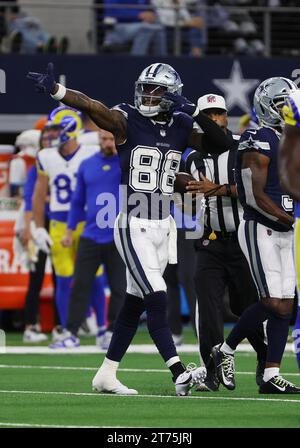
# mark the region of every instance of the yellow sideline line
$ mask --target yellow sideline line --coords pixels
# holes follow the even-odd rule
[[[0,390],[0,394],[23,394],[56,395],[73,396],[86,397],[84,396],[93,397],[108,397],[138,398],[163,399],[174,399],[197,400],[208,400],[231,401],[255,401],[287,403],[295,403],[300,404],[300,400],[293,399],[267,398],[261,398],[239,397],[227,397],[205,396],[191,396],[179,397],[175,395],[152,395],[148,394],[140,395],[120,395],[108,393],[83,392],[73,392],[51,391],[40,391],[18,390]]]

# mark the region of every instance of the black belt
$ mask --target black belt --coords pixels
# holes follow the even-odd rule
[[[209,240],[224,239],[236,239],[238,236],[236,230],[235,232],[217,231],[212,230],[209,234],[208,232],[208,238]]]

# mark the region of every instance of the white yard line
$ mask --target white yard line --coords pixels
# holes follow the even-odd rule
[[[162,395],[152,395],[148,394],[132,395],[121,395],[90,392],[83,393],[81,392],[73,392],[51,391],[41,391],[19,390],[0,390],[0,394],[12,394],[43,395],[54,395],[87,397],[94,397],[100,399],[103,397],[115,397],[132,398],[136,399],[140,398],[159,399],[170,399],[201,400],[208,400],[231,401],[260,401],[264,402],[293,403],[300,404],[300,400],[293,399],[269,398],[231,397],[203,396],[193,396],[179,397],[171,395],[170,396]]]
[[[106,350],[101,349],[95,345],[83,345],[76,348],[54,349],[50,349],[49,347],[41,346],[11,346],[1,347],[1,354],[50,354],[54,355],[61,354],[99,354],[106,353]],[[147,344],[133,344],[128,347],[127,353],[157,354],[158,352],[155,345]],[[184,344],[178,347],[177,348],[178,353],[199,353],[198,345],[194,344]],[[237,352],[244,353],[254,353],[252,346],[249,344],[240,344],[237,349]],[[294,346],[291,342],[286,345],[286,352],[294,352]]]
[[[84,367],[60,366],[28,365],[20,365],[0,364],[0,369],[33,369],[50,370],[85,371],[97,371],[98,367]],[[117,370],[120,372],[147,373],[170,373],[168,369],[147,369],[125,368],[121,368]],[[236,374],[241,375],[255,375],[255,372],[237,371]],[[300,376],[300,373],[282,373],[282,375],[287,376]]]
[[[2,426],[17,427],[27,427],[48,428],[103,428],[128,428],[128,426],[116,426],[112,427],[108,426],[96,426],[76,425],[67,425],[43,424],[39,424],[31,423],[33,424],[27,423],[18,423],[0,422],[0,427]]]

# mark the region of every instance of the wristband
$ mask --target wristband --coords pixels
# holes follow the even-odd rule
[[[57,83],[58,89],[56,93],[54,94],[50,94],[50,95],[54,100],[58,100],[59,101],[65,97],[67,88],[61,84]]]
[[[226,188],[226,196],[230,197],[231,195],[231,188],[229,184],[224,184],[224,185]]]

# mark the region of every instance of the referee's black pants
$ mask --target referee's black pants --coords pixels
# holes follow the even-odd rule
[[[231,310],[236,316],[240,316],[247,307],[258,300],[258,294],[249,269],[247,260],[241,250],[238,242],[237,233],[233,232],[224,237],[219,234],[215,240],[209,240],[208,235],[204,235],[196,244],[197,253],[197,257],[195,281],[198,307],[198,311],[199,347],[201,356],[206,366],[209,367],[209,358],[213,346],[224,341],[224,328],[223,313],[224,307],[223,303],[225,288],[228,287],[229,301]],[[259,331],[248,336],[249,341],[258,354],[258,358],[264,359],[266,352],[266,346],[264,342],[263,326]]]
[[[111,292],[110,302],[108,308],[107,319],[109,323],[107,330],[113,331],[113,326],[117,316],[123,304],[126,291],[126,273],[125,266],[118,252],[114,242],[99,244],[88,238],[80,237],[75,265],[73,285],[70,297],[67,325],[67,329],[71,332],[76,335],[81,324],[85,320],[90,300],[90,295],[97,270],[102,263],[105,267],[108,281]]]
[[[168,264],[164,273],[164,277],[167,287],[168,311],[168,323],[173,335],[182,335],[181,306],[181,300],[179,284],[184,288],[190,313],[190,322],[195,330],[195,317],[196,295],[194,280],[196,261],[196,254],[194,246],[196,240],[189,240],[185,238],[186,229],[178,229],[177,234],[177,254],[178,264]]]

